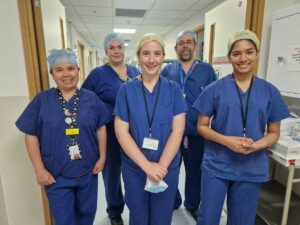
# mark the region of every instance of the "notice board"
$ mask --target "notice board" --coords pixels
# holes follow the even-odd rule
[[[300,98],[300,4],[297,4],[290,7],[278,11],[273,14],[272,28],[267,75],[266,79],[272,83],[281,91],[282,95]]]

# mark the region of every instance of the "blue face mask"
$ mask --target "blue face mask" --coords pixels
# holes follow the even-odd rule
[[[144,190],[152,193],[157,193],[165,191],[168,187],[167,183],[164,181],[163,180],[158,183],[153,182],[149,179],[147,177],[145,188],[144,186]]]

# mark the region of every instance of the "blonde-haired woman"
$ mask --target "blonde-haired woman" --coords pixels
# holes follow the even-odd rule
[[[186,106],[179,87],[176,83],[160,76],[160,70],[165,56],[163,40],[156,34],[151,33],[143,36],[138,43],[137,52],[141,73],[138,77],[128,82],[121,87],[118,93],[114,112],[115,118],[115,128],[117,137],[123,150],[122,159],[122,171],[125,187],[125,201],[130,211],[130,225],[169,225],[171,224],[174,201],[177,188],[179,171],[179,145],[184,131]]]

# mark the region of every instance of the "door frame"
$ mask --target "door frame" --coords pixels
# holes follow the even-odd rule
[[[49,82],[47,61],[43,27],[42,14],[40,5],[40,1],[36,0],[18,0],[18,8],[19,12],[20,26],[22,37],[23,46],[27,80],[30,100],[38,93],[43,90],[49,89]],[[49,206],[47,198],[43,187],[41,187],[41,191],[43,208],[45,225],[54,225]]]

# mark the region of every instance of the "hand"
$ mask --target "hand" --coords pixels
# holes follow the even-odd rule
[[[244,143],[244,148],[247,150],[242,154],[249,154],[258,150],[261,149],[261,145],[260,147],[259,144],[257,142],[254,142],[250,143]]]
[[[97,174],[102,171],[103,171],[103,169],[105,164],[105,160],[103,157],[99,159],[96,163],[93,169],[93,174]]]
[[[248,149],[253,143],[253,140],[249,138],[240,137],[234,136],[227,136],[225,146],[227,147],[233,151],[237,153],[240,153],[245,154],[245,153]]]
[[[36,179],[38,184],[42,186],[49,185],[50,185],[56,182],[53,176],[44,168],[37,170],[36,173]]]
[[[167,169],[159,164],[154,162],[149,162],[149,164],[145,172],[146,173],[148,178],[153,182],[157,183],[161,181],[166,175],[167,173]]]

